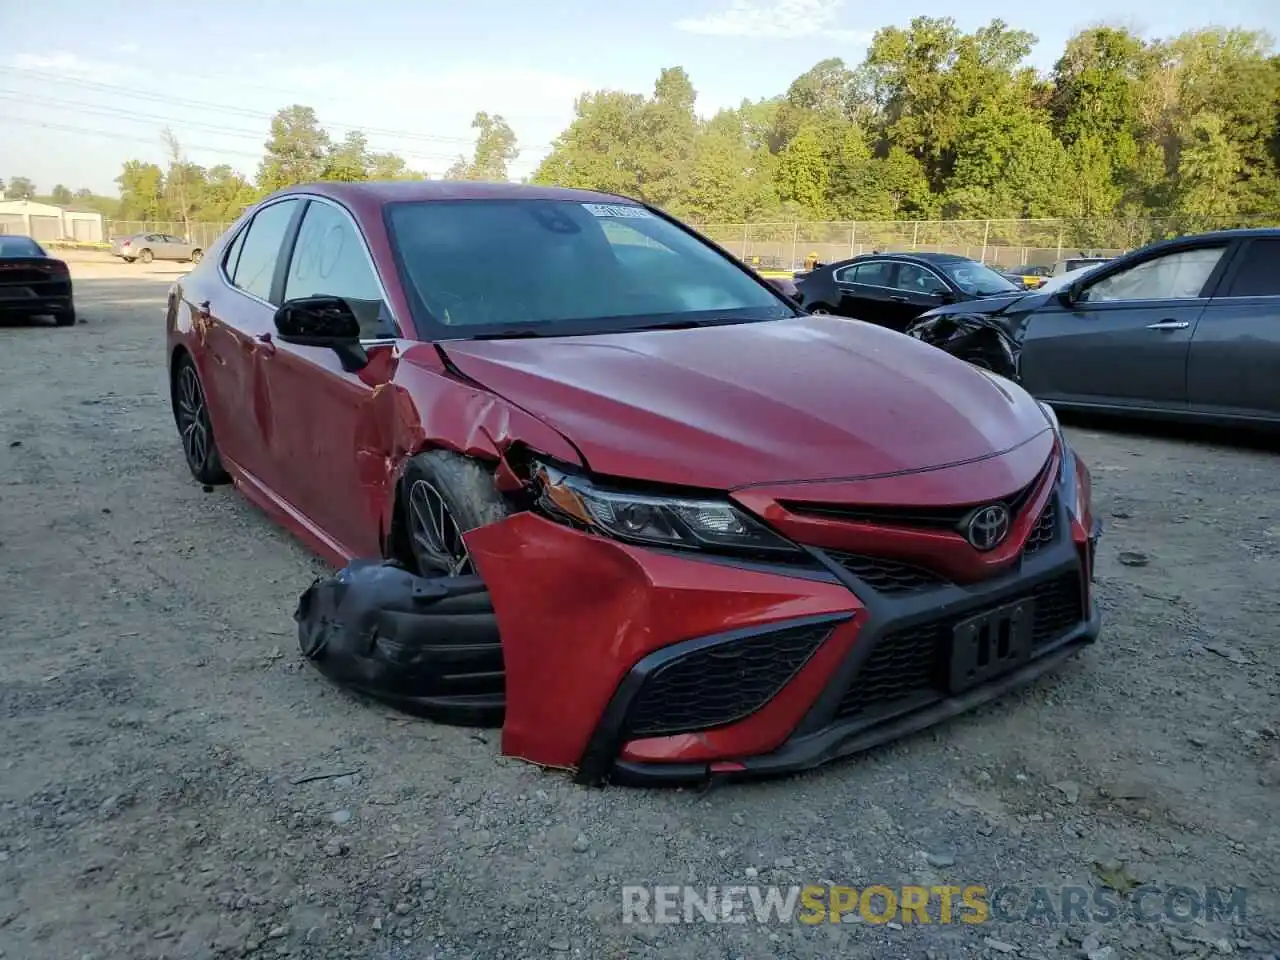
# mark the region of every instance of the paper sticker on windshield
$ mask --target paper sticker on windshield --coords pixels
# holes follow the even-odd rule
[[[649,211],[640,206],[617,204],[583,203],[582,206],[592,215],[598,218],[615,218],[648,219],[652,217]]]

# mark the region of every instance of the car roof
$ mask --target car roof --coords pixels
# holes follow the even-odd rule
[[[318,182],[289,187],[276,192],[272,197],[298,193],[306,193],[362,205],[398,202],[516,199],[537,200],[557,200],[585,202],[637,203],[629,198],[593,191],[505,182],[415,180],[406,181]]]

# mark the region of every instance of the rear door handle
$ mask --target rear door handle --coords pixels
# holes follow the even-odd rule
[[[900,295],[893,295],[888,298],[893,302],[900,303],[904,303],[908,302],[908,297]]]
[[[1162,321],[1148,325],[1146,329],[1157,330],[1173,330],[1184,329],[1190,326],[1190,322],[1184,321],[1164,320]]]

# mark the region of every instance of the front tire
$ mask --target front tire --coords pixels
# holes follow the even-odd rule
[[[450,451],[434,450],[413,457],[404,468],[398,498],[400,519],[399,528],[401,553],[423,577],[471,575],[477,572],[461,536],[468,531],[500,520],[509,514],[509,507],[495,486],[490,472],[477,462]]]
[[[227,483],[230,479],[224,468],[214,436],[206,399],[198,373],[191,357],[184,353],[175,364],[172,387],[171,401],[187,464],[194,478],[202,484],[214,485]]]

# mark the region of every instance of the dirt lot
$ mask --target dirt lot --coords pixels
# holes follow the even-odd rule
[[[1280,476],[1275,449],[1089,426],[1068,429],[1093,468],[1100,511],[1107,524],[1099,565],[1106,638],[1055,676],[975,714],[854,761],[787,781],[698,792],[593,791],[498,755],[496,736],[414,722],[344,695],[299,661],[291,614],[297,596],[321,566],[226,487],[206,493],[188,477],[170,416],[163,368],[162,305],[166,281],[187,267],[77,263],[80,326],[0,329],[0,952],[7,960],[164,957],[451,958],[1065,957],[1268,956],[1280,950],[1280,659],[1275,625],[1280,617]],[[1248,919],[1193,923],[879,925],[874,923],[623,925],[621,885],[798,883],[1094,886],[1103,883],[1248,887]]]

